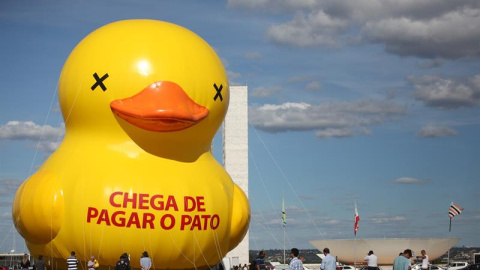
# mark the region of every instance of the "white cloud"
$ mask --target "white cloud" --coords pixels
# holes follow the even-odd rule
[[[407,220],[405,217],[401,216],[395,216],[391,217],[373,217],[371,218],[371,222],[377,224],[390,224],[395,223],[408,221]]]
[[[462,79],[464,80],[457,79],[443,78],[436,75],[425,75],[420,77],[409,76],[407,79],[415,88],[413,95],[416,99],[422,101],[427,106],[442,109],[457,109],[461,107],[470,107],[478,105],[480,100],[480,74],[470,79]]]
[[[9,121],[7,124],[0,126],[0,140],[20,140],[29,141],[32,147],[38,147],[40,150],[52,152],[58,147],[63,137],[63,127],[53,127],[49,125],[40,126],[30,121],[25,122],[15,121]]]
[[[408,177],[400,177],[402,178],[395,179],[393,182],[393,184],[406,184],[408,185],[417,184],[417,185],[429,183],[431,182],[428,180],[424,180]]]
[[[302,13],[296,14],[293,20],[283,24],[278,25],[274,25],[267,29],[266,34],[267,38],[273,42],[279,44],[302,47],[338,47],[341,43],[337,34],[346,31],[347,24],[344,20],[330,16],[321,10],[313,12],[306,16]]]
[[[355,134],[353,130],[348,128],[327,128],[322,130],[318,130],[315,132],[315,136],[319,138],[327,138],[331,137],[340,138],[351,137]]]
[[[416,135],[417,137],[426,138],[446,137],[450,136],[454,136],[458,135],[458,132],[453,129],[449,127],[439,126],[432,126],[428,125],[430,126],[425,126],[421,128],[421,129]]]
[[[371,134],[369,127],[381,125],[388,121],[398,121],[406,112],[405,108],[389,101],[358,100],[353,102],[322,104],[324,105],[316,105],[305,103],[286,103],[278,105],[270,104],[266,104],[262,106],[250,106],[249,111],[250,123],[257,128],[268,132],[305,131],[315,131],[317,136],[321,138],[331,137],[335,137],[339,138],[351,136],[355,134]]]

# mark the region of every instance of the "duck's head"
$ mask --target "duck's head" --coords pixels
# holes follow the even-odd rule
[[[64,66],[59,81],[59,99],[66,126],[66,138],[81,133],[101,137],[110,142],[119,143],[129,137],[145,151],[158,155],[168,155],[188,148],[195,155],[207,150],[226,113],[229,101],[229,88],[226,73],[220,60],[212,48],[201,38],[192,32],[180,26],[165,22],[152,20],[127,20],[109,24],[98,29],[82,40],[71,53]],[[171,145],[176,145],[176,151]]]

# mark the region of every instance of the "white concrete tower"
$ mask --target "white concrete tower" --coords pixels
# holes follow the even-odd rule
[[[239,185],[248,197],[248,90],[247,86],[230,86],[230,101],[229,108],[226,115],[223,126],[223,160],[224,166],[234,182]],[[232,265],[245,264],[249,263],[249,232],[238,246],[227,254],[227,257],[231,258]]]

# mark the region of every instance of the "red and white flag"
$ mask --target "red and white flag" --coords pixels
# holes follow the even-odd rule
[[[355,219],[354,232],[355,236],[356,236],[358,228],[358,223],[360,219],[358,212],[356,202],[355,204]]]

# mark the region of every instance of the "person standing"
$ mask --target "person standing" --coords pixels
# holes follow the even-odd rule
[[[371,249],[368,253],[368,254],[364,259],[364,261],[367,261],[368,267],[369,270],[377,270],[378,266],[377,260],[378,261],[377,257]]]
[[[66,263],[67,261],[68,270],[77,270],[78,268],[78,261],[75,255],[75,251],[73,251],[72,250],[71,255],[67,260]]]
[[[292,248],[291,251],[291,255],[290,253],[291,259],[292,257],[289,267],[290,265],[290,270],[303,270],[303,265],[302,261],[298,258],[299,252],[300,251],[296,248]]]
[[[425,250],[421,250],[421,255],[419,256],[417,256],[417,258],[421,258],[422,260],[422,264],[421,266],[422,270],[427,270],[429,267],[429,260],[428,255],[427,255]]]
[[[30,262],[28,258],[28,255],[26,254],[24,254],[22,261],[20,263],[22,270],[28,270],[30,266]]]
[[[265,270],[266,268],[264,259],[265,255],[265,251],[263,250],[261,250],[258,255],[256,259],[255,260],[255,269],[258,270]]]
[[[125,263],[130,266],[130,255],[128,253],[124,253],[120,256],[123,256]]]
[[[321,268],[323,270],[336,270],[336,261],[335,257],[330,254],[330,252],[329,248],[324,248],[323,250],[323,254],[326,256],[322,259]]]
[[[150,259],[148,254],[147,251],[144,251],[142,254],[142,258],[141,256],[140,261],[141,269],[144,270],[148,270],[150,269],[152,264],[151,259]]]
[[[47,270],[47,268],[43,260],[43,256],[39,254],[38,261],[36,261],[35,266],[36,270]]]
[[[410,262],[410,258],[412,257],[412,253],[410,249],[406,249],[403,253],[396,258],[393,263],[393,270],[409,270],[411,269]]]
[[[125,253],[120,256],[120,260],[116,263],[115,268],[115,270],[131,270],[131,268],[129,262],[128,255],[125,254],[127,253]]]
[[[96,261],[94,256],[92,255],[90,260],[89,260],[87,264],[88,270],[95,270],[97,262]]]

